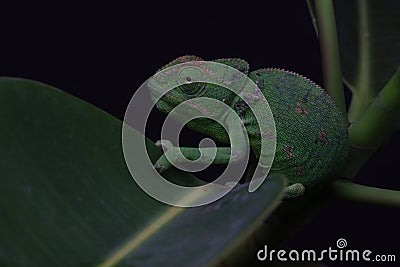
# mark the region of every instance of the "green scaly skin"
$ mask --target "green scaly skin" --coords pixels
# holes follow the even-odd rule
[[[228,65],[248,75],[258,86],[267,100],[274,115],[277,137],[276,153],[270,172],[284,174],[289,182],[286,198],[295,197],[303,194],[305,190],[313,190],[320,187],[328,182],[335,172],[344,162],[347,156],[349,147],[347,125],[339,109],[335,104],[333,99],[320,87],[308,79],[298,74],[288,71],[271,68],[255,70],[249,73],[249,66],[246,61],[239,59],[221,59],[213,61]],[[169,113],[174,107],[182,102],[199,96],[217,99],[224,102],[234,109],[244,123],[249,139],[250,146],[256,157],[260,154],[261,138],[266,137],[260,132],[254,116],[246,104],[229,90],[220,86],[208,84],[201,86],[193,84],[188,84],[172,90],[156,103],[157,107],[164,113]],[[209,136],[218,141],[229,144],[228,133],[215,121],[207,119],[197,119],[186,124],[189,128]],[[198,158],[200,153],[198,148],[176,148],[167,140],[157,141],[157,144],[166,148],[172,156],[176,149],[181,149],[182,153],[186,158],[194,160]],[[214,164],[225,164],[229,162],[230,156],[230,147],[218,148]],[[195,56],[183,56],[166,65],[162,69],[181,63],[202,59]],[[171,166],[164,154],[156,163],[155,167],[160,173]],[[231,134],[235,134],[233,128]]]

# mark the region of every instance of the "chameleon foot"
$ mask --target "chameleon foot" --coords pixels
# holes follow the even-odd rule
[[[161,156],[160,157],[154,165],[154,168],[160,173],[164,172],[165,171],[171,167],[171,163],[170,162],[167,158],[165,154],[166,153],[172,154],[175,148],[173,144],[168,140],[158,140],[155,144],[156,146],[161,147],[162,147],[165,153]]]
[[[163,148],[164,153],[157,161],[154,166],[158,170],[156,171],[162,172],[169,168],[173,165],[180,163],[185,163],[189,161],[195,161],[198,163],[210,164],[210,159],[216,164],[227,164],[232,161],[237,161],[241,160],[242,156],[240,152],[234,152],[231,159],[231,147],[221,147],[217,148],[213,147],[196,148],[190,147],[177,147],[173,145],[170,141],[166,140],[161,140],[156,142],[156,145]]]
[[[154,168],[158,171],[156,172],[162,173],[167,170],[167,169],[171,167],[171,165],[164,155],[160,157],[154,165]]]
[[[299,183],[294,183],[296,184],[289,185],[287,188],[286,186],[285,199],[298,197],[304,194],[305,190],[305,188],[303,184]]]
[[[172,148],[174,148],[174,146],[171,141],[167,140],[159,140],[154,144],[158,147],[162,147],[165,152],[171,149]]]

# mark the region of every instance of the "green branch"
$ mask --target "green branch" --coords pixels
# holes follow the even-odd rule
[[[360,88],[360,90],[359,91],[355,91],[352,93],[352,97],[351,102],[349,108],[348,115],[350,123],[353,123],[359,119],[369,106],[375,97],[369,94],[368,95],[368,90],[364,90]]]
[[[346,166],[343,170],[342,175],[346,177],[354,177],[363,164],[373,155],[392,133],[399,129],[400,115],[400,69],[395,73],[392,77],[358,121],[351,125],[349,129],[349,133],[351,145],[349,159]]]
[[[332,96],[338,106],[342,111],[344,116],[347,118],[346,109],[342,79],[338,41],[336,27],[336,23],[333,2],[330,0],[316,0],[315,3],[316,18],[317,18],[318,35],[320,43],[323,71],[324,85],[329,94]]]
[[[312,19],[312,23],[315,31],[318,37],[318,28],[316,20],[315,10],[314,1],[312,0],[306,0],[307,4],[311,19]]]
[[[333,183],[331,187],[331,191],[333,195],[343,199],[363,203],[371,204],[376,205],[387,206],[400,208],[400,191],[391,190],[372,187],[356,184],[346,180],[338,180]]]
[[[397,128],[396,122],[400,121],[400,68],[396,72],[378,95],[373,102],[359,120],[350,126],[349,131],[350,139],[352,144],[358,147],[365,148],[370,148],[379,146],[382,142],[386,140],[391,133]]]
[[[369,24],[369,14],[368,5],[366,1],[359,1],[358,16],[358,26],[359,24],[358,39],[359,48],[358,50],[359,56],[359,60],[357,68],[358,70],[357,85],[357,89],[350,87],[353,93],[351,102],[348,113],[349,119],[352,124],[354,122],[360,118],[372,101],[375,96],[375,94],[371,85],[371,50],[370,37],[367,33],[369,32],[370,25]]]

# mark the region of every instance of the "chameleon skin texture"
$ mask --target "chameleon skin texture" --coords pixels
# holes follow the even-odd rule
[[[272,68],[270,69],[262,69],[251,72],[249,76],[259,87],[268,101],[274,116],[277,135],[277,148],[271,172],[281,173],[286,175],[290,184],[301,183],[307,188],[317,186],[326,178],[343,164],[347,157],[349,145],[347,125],[339,109],[332,98],[320,87],[303,76],[292,72]],[[251,121],[246,123],[246,128],[249,135],[251,147],[257,155],[259,149],[260,135],[255,124]],[[252,115],[248,111],[244,117],[252,119]]]
[[[219,59],[214,61],[228,65],[239,70],[249,76],[258,86],[267,100],[274,115],[277,137],[276,135],[277,144],[275,157],[270,172],[283,174],[287,177],[289,184],[300,183],[310,190],[325,183],[346,160],[349,148],[347,124],[334,100],[320,87],[308,79],[298,74],[288,71],[271,68],[257,70],[249,73],[249,66],[246,61],[239,59]],[[257,158],[260,153],[261,138],[270,138],[269,133],[260,132],[254,116],[244,101],[227,89],[216,85],[191,83],[172,90],[155,104],[162,112],[167,113],[178,104],[189,99],[201,96],[217,99],[224,102],[234,109],[244,123],[248,135],[251,148]],[[217,123],[209,119],[194,119],[186,125],[190,128],[224,143],[229,143],[229,138],[225,130]],[[195,56],[183,56],[166,65],[162,69],[181,63],[201,59]]]

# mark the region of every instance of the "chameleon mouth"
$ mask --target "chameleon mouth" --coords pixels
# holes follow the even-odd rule
[[[158,109],[164,113],[167,113],[172,109],[169,104],[168,104],[164,102],[160,99],[161,100],[157,101],[155,105],[156,105],[157,109]]]

